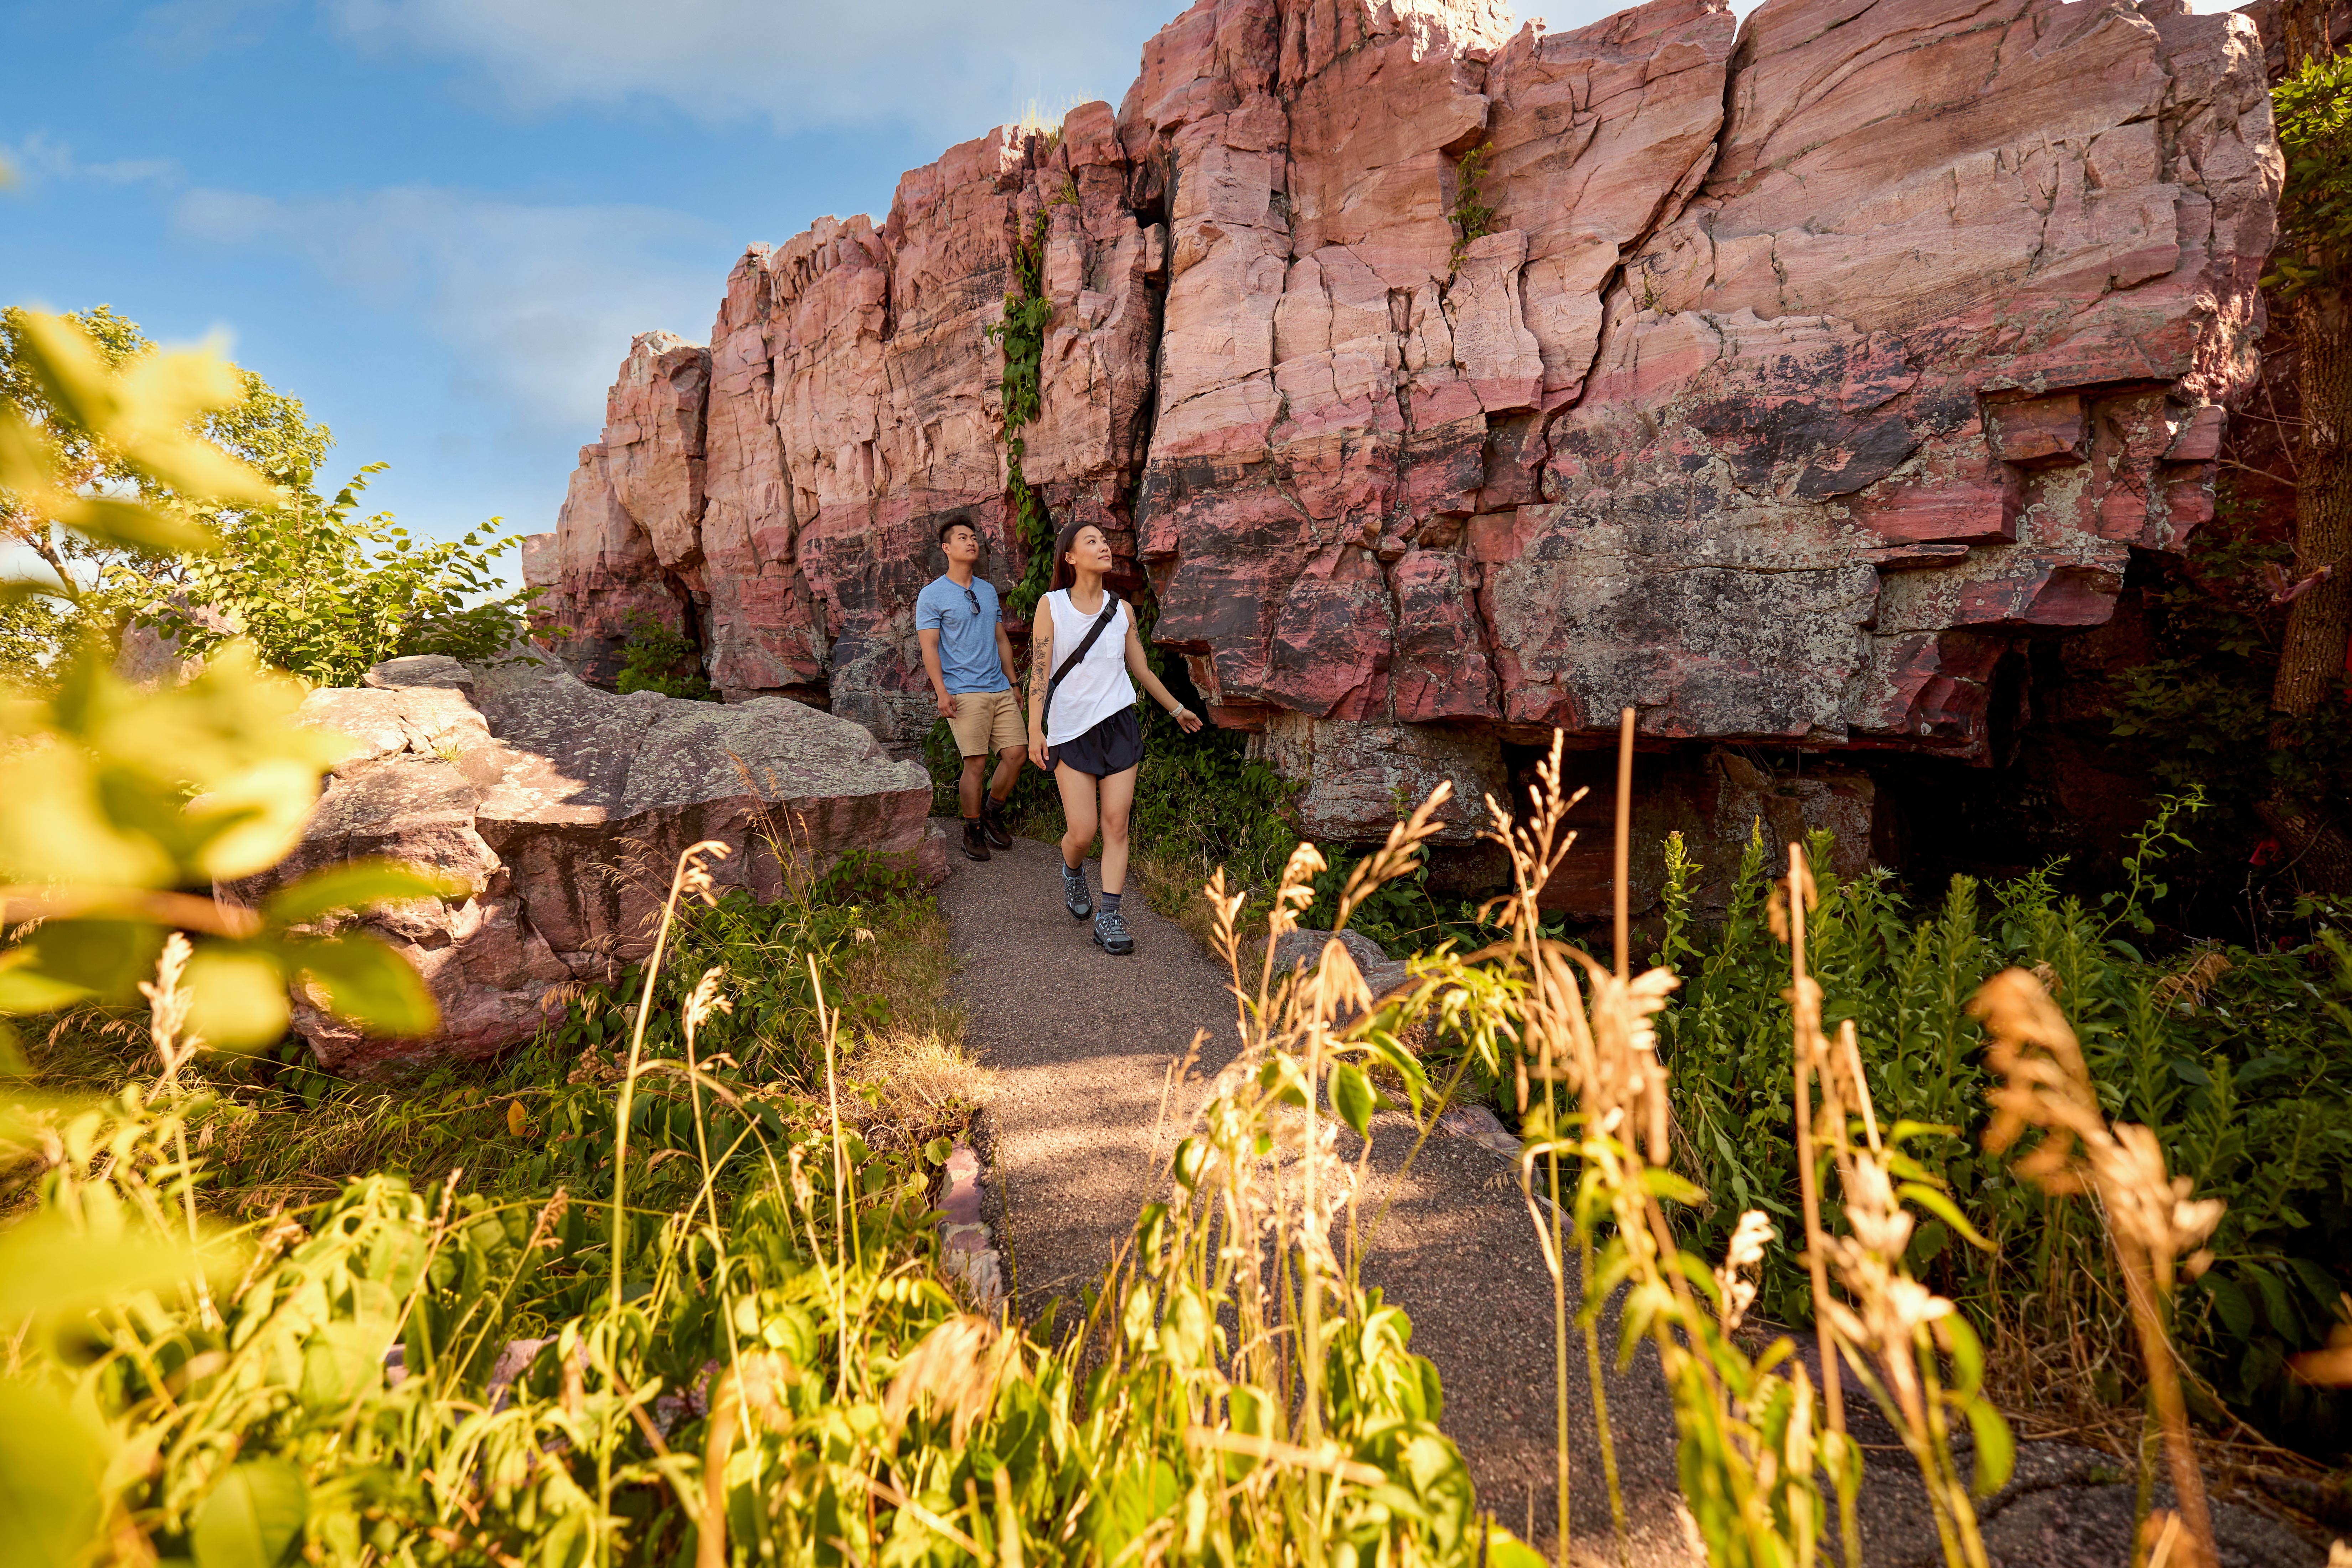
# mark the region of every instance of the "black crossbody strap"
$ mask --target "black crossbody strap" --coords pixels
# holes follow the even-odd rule
[[[1104,608],[1077,647],[1060,666],[1051,678],[1041,710],[1040,719],[1041,730],[1050,730],[1050,712],[1053,697],[1064,680],[1081,661],[1115,617],[1121,602],[1106,589]]]

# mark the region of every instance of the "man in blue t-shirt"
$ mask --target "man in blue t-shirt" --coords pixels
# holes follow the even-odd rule
[[[1013,841],[1003,822],[1004,806],[1026,758],[1026,729],[1019,700],[1007,674],[1013,663],[1010,640],[1001,621],[998,595],[988,580],[974,574],[982,544],[976,525],[959,516],[941,524],[937,536],[949,565],[946,574],[926,585],[918,595],[916,620],[924,665],[937,698],[939,714],[950,722],[962,760],[959,790],[965,857],[980,862],[990,858],[989,846],[1009,849]],[[986,792],[983,816],[982,771],[991,750],[1000,758]]]

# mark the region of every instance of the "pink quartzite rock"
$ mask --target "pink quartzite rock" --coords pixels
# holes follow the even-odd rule
[[[368,1038],[306,1006],[296,1023],[329,1070],[365,1076],[434,1058],[484,1058],[535,1032],[551,990],[567,981],[606,977],[649,950],[652,921],[680,850],[716,838],[734,852],[709,865],[715,883],[776,899],[788,872],[773,844],[784,842],[807,870],[820,872],[849,851],[872,851],[934,874],[945,861],[926,831],[931,787],[919,765],[890,760],[858,726],[782,698],[722,707],[643,692],[614,697],[554,668],[466,667],[446,658],[416,656],[376,666],[363,689],[321,689],[306,700],[301,718],[350,739],[299,846],[268,878],[237,885],[234,895],[247,901],[312,868],[367,855],[427,866],[467,885],[464,897],[396,906],[365,922],[401,947],[425,977],[442,1010],[443,1030],[425,1042]]]
[[[1465,803],[1507,782],[1501,745],[1607,733],[1631,704],[1646,737],[1987,754],[1990,673],[2013,638],[2095,626],[2109,616],[2132,550],[2176,551],[2206,517],[2225,407],[2251,381],[2280,168],[2253,25],[2162,0],[1767,0],[1741,24],[1711,0],[1657,0],[1569,33],[1512,27],[1493,0],[1202,0],[1154,37],[1121,106],[1074,110],[1057,138],[996,131],[904,177],[887,222],[824,220],[778,251],[755,247],[731,278],[706,367],[667,338],[638,341],[561,525],[561,599],[590,661],[627,609],[693,619],[713,677],[729,693],[818,693],[902,753],[930,726],[909,614],[940,518],[966,514],[988,535],[1000,586],[1025,563],[1011,526],[997,322],[1017,247],[1034,236],[1052,313],[1022,467],[1059,521],[1095,520],[1151,576],[1160,643],[1183,654],[1218,718],[1308,783],[1301,807],[1318,832],[1361,838],[1385,827],[1394,789],[1444,775]]]

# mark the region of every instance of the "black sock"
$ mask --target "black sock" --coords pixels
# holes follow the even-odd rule
[[[1098,906],[1104,913],[1118,913],[1122,894],[1105,891],[1098,896]]]
[[[982,818],[975,816],[963,818],[964,825],[968,830],[978,830],[982,825]]]

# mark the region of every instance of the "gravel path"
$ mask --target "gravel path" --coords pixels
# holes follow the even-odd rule
[[[1034,1322],[1057,1297],[1075,1312],[1145,1203],[1163,1194],[1155,1167],[1197,1103],[1197,1086],[1168,1095],[1167,1127],[1154,1144],[1170,1067],[1207,1029],[1199,1077],[1216,1071],[1236,1049],[1235,1011],[1223,970],[1187,933],[1134,900],[1124,905],[1139,950],[1127,960],[1105,956],[1062,908],[1055,847],[1020,839],[984,865],[958,860],[940,896],[960,959],[954,991],[968,1015],[967,1037],[999,1079],[989,1119],[991,1218],[1009,1258],[1016,1310]],[[1494,1153],[1462,1137],[1434,1136],[1399,1182],[1414,1131],[1402,1116],[1384,1115],[1373,1129],[1375,1181],[1361,1207],[1368,1217],[1392,1191],[1396,1201],[1364,1257],[1363,1278],[1410,1313],[1415,1349],[1437,1365],[1446,1392],[1443,1426],[1463,1449],[1486,1505],[1515,1531],[1526,1528],[1531,1505],[1537,1542],[1553,1540],[1552,1289],[1515,1182]],[[1692,1563],[1675,1487],[1671,1404],[1648,1356],[1608,1387],[1637,1565]],[[1614,1559],[1579,1343],[1572,1366],[1571,1527],[1579,1558]]]

